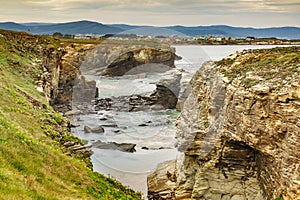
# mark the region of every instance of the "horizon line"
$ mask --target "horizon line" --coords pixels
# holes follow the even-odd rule
[[[282,28],[286,27],[295,28],[300,28],[300,26],[289,25],[277,26],[264,27],[246,26],[240,26],[225,24],[218,24],[200,25],[186,25],[182,24],[164,25],[151,25],[141,24],[143,25],[137,24],[118,23],[104,23],[97,21],[91,20],[87,20],[84,19],[80,20],[72,21],[54,22],[48,22],[40,21],[42,22],[34,21],[19,22],[15,21],[1,21],[0,23],[8,23],[25,24],[31,23],[44,24],[62,24],[66,23],[83,22],[92,22],[104,25],[121,25],[138,26],[142,26],[153,27],[162,28],[178,26],[187,27],[215,26],[226,26],[236,28],[251,28],[258,29],[277,28]]]

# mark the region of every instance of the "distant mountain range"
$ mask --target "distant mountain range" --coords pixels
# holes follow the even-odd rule
[[[249,36],[260,38],[267,37],[274,37],[284,39],[300,39],[300,27],[287,27],[265,28],[250,28],[234,27],[222,25],[202,26],[196,26],[192,27],[180,26],[156,27],[150,26],[136,26],[124,24],[102,24],[97,22],[85,21],[76,21],[78,22],[58,23],[26,23],[4,22],[0,23],[0,28],[8,30],[22,31],[26,32],[29,31],[34,34],[48,34],[50,35],[56,32],[60,32],[64,34],[133,34],[155,36],[170,36],[174,35],[183,36],[190,36],[194,37],[211,35],[216,36],[220,36],[242,38]]]

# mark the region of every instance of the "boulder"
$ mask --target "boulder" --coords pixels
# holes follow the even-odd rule
[[[92,132],[95,133],[104,133],[105,131],[103,127],[102,126],[98,126],[98,127],[92,129]]]
[[[70,126],[73,128],[81,126],[75,122],[76,121],[71,120],[70,122]]]
[[[92,128],[88,126],[84,126],[84,132],[87,133],[104,133],[105,131],[103,127],[104,126],[99,126],[95,128]]]
[[[92,144],[92,146],[100,149],[108,149],[117,150],[125,152],[131,152],[131,153],[136,151],[135,148],[136,144],[124,143],[108,142],[103,142],[99,140],[99,141],[96,142]]]
[[[84,126],[84,132],[87,133],[91,133],[92,132],[92,128],[88,126]]]
[[[150,96],[155,97],[155,103],[158,104],[162,105],[165,109],[172,109],[176,108],[177,103],[180,90],[181,86],[180,88],[181,73],[179,70],[175,69],[169,71],[164,74],[160,80],[156,84],[156,88],[155,92]]]

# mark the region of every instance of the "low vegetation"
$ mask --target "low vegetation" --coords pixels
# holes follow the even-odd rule
[[[286,40],[288,39],[268,38],[256,38],[252,37],[242,38],[236,38],[226,37],[228,38],[222,37],[216,37],[208,36],[208,37],[196,39],[197,43],[201,45],[288,45],[299,44],[300,40],[298,39]]]
[[[80,157],[71,157],[63,153],[63,150],[55,135],[58,135],[66,140],[80,140],[69,134],[69,128],[63,124],[67,122],[60,114],[55,112],[48,104],[43,93],[38,92],[35,88],[35,82],[42,69],[40,65],[36,64],[35,60],[42,59],[42,55],[36,53],[34,48],[30,51],[22,45],[20,41],[13,43],[7,39],[7,35],[12,34],[20,34],[20,40],[32,37],[22,33],[6,32],[0,30],[0,199],[12,200],[19,199],[120,199],[141,199],[141,195],[125,187],[116,181],[94,172],[88,167],[89,163]],[[47,41],[54,41],[52,45],[56,45],[57,40],[51,39],[47,39]]]
[[[241,80],[244,87],[249,88],[260,83],[266,83],[274,89],[279,89],[284,83],[280,80],[283,80],[287,83],[295,76],[299,75],[300,63],[300,46],[292,46],[290,47],[281,47],[270,49],[251,50],[245,51],[240,54],[235,58],[226,58],[217,62],[216,61],[216,65],[221,66],[220,70],[229,80],[231,82],[237,78]]]

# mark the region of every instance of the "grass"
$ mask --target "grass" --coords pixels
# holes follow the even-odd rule
[[[299,73],[300,63],[300,46],[293,46],[291,47],[280,47],[271,49],[249,50],[238,57],[234,59],[223,59],[215,63],[219,66],[219,71],[224,74],[224,76],[229,78],[230,84],[234,79],[241,78],[243,87],[249,88],[260,83],[268,83],[275,88],[280,88],[280,83],[285,79],[288,83],[291,78]],[[251,73],[251,76],[257,78],[249,78],[249,73]]]
[[[62,124],[67,121],[60,114],[55,112],[48,104],[44,95],[36,90],[34,83],[38,74],[42,72],[42,66],[36,65],[32,65],[35,59],[42,59],[42,55],[31,45],[36,44],[30,40],[40,40],[45,42],[45,46],[54,41],[55,46],[57,41],[50,38],[38,36],[31,36],[24,33],[17,33],[6,31],[0,31],[0,126],[0,199],[12,200],[19,199],[49,199],[47,200],[61,199],[141,199],[139,194],[125,187],[116,181],[94,172],[88,166],[89,162],[79,155],[71,157],[62,152],[67,151],[59,144],[63,140],[67,141],[71,140],[81,144],[83,142],[71,135],[69,129]],[[42,46],[42,42],[37,42]]]

